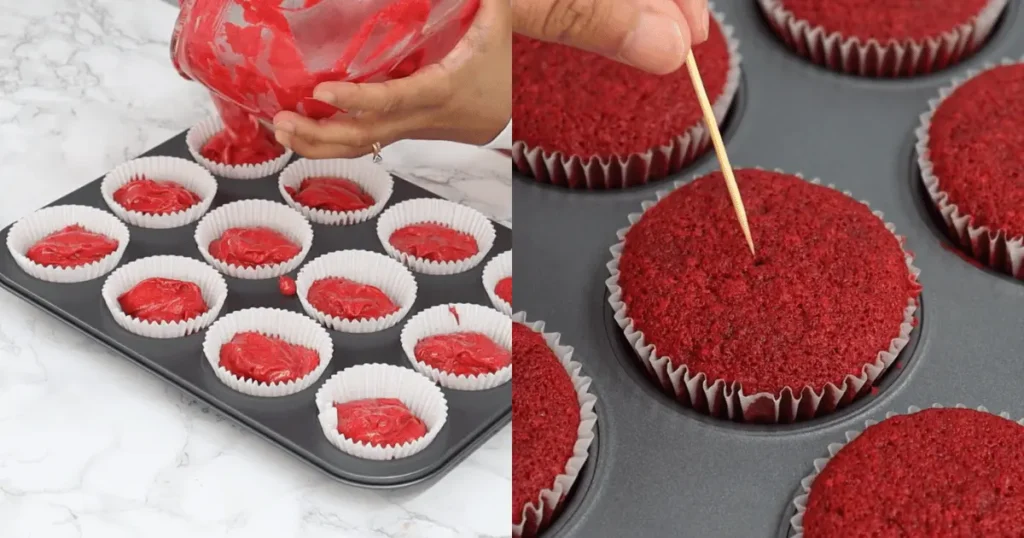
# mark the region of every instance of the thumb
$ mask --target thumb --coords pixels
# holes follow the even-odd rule
[[[514,31],[539,40],[559,43],[593,52],[656,74],[665,74],[676,70],[681,66],[690,47],[691,35],[682,13],[673,1],[665,0],[512,0]]]

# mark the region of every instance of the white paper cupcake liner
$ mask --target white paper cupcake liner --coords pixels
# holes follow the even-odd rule
[[[202,156],[201,151],[204,145],[215,135],[224,129],[224,124],[218,116],[211,116],[192,127],[186,134],[186,143],[192,157],[200,164],[215,175],[230,179],[243,180],[249,180],[258,179],[272,175],[281,171],[292,157],[294,153],[286,148],[284,154],[272,160],[257,164],[230,165],[214,162]]]
[[[538,147],[532,147],[521,141],[514,141],[512,149],[512,158],[516,168],[537,181],[570,188],[587,189],[612,189],[638,186],[664,177],[680,170],[705,153],[710,144],[710,133],[702,118],[684,132],[676,136],[667,144],[639,153],[606,157],[592,156],[585,158],[556,151],[550,152]],[[715,118],[719,123],[723,122],[737,94],[741,78],[741,56],[739,52],[739,42],[735,37],[733,28],[725,23],[724,15],[716,11],[710,3],[711,13],[720,26],[729,50],[729,68],[724,88],[720,96],[710,96]]]
[[[60,283],[80,283],[98,278],[110,272],[119,264],[130,240],[130,230],[112,214],[92,207],[73,205],[46,207],[21,219],[10,228],[6,242],[8,249],[18,266],[32,277],[49,282]],[[119,244],[114,252],[96,262],[73,268],[64,268],[37,264],[26,256],[29,249],[45,237],[66,227],[77,224],[91,232],[101,234],[116,240]]]
[[[388,364],[362,364],[347,368],[331,377],[317,392],[315,401],[319,412],[318,419],[328,441],[344,453],[367,460],[390,460],[408,457],[420,452],[430,445],[445,425],[448,417],[448,406],[446,398],[438,386],[418,373],[410,369]],[[423,421],[428,430],[425,436],[401,445],[377,446],[351,440],[337,432],[338,420],[334,404],[372,398],[397,398],[416,416]]]
[[[203,352],[218,379],[233,390],[252,396],[263,397],[278,397],[297,393],[313,385],[325,372],[332,358],[334,349],[330,335],[324,328],[300,313],[270,308],[251,308],[230,313],[217,321],[209,328],[203,343]],[[240,377],[220,366],[220,348],[230,341],[236,334],[249,331],[280,338],[291,344],[316,349],[321,361],[314,370],[302,378],[283,383],[278,382],[269,384]]]
[[[892,364],[908,342],[914,326],[914,314],[918,307],[916,297],[908,300],[898,336],[891,341],[887,349],[880,350],[874,362],[866,364],[859,376],[848,375],[838,386],[830,382],[820,389],[808,386],[784,388],[780,393],[761,392],[747,395],[737,382],[729,383],[720,379],[710,379],[705,373],[692,370],[685,365],[675,366],[668,357],[659,355],[654,345],[648,343],[643,332],[637,329],[622,298],[622,292],[619,283],[619,264],[628,231],[642,216],[643,212],[628,214],[629,226],[616,232],[620,242],[611,247],[612,259],[607,265],[611,276],[605,281],[610,294],[608,301],[614,312],[615,320],[636,352],[636,356],[653,380],[682,404],[715,417],[754,422],[787,423],[824,415],[848,404],[868,390],[872,385]],[[645,201],[641,210],[646,211],[674,190],[689,182],[677,180],[670,189],[657,191],[657,201]],[[904,257],[910,275],[916,280],[921,271],[913,265],[913,255],[904,248]],[[903,249],[904,239],[896,234],[894,225],[885,221],[882,211],[872,211],[895,237]],[[820,185],[820,179],[814,178],[811,183]],[[851,192],[843,191],[845,195],[852,197]],[[833,184],[827,187],[838,190]]]
[[[197,332],[209,326],[219,315],[227,296],[228,288],[223,276],[210,266],[197,260],[180,256],[154,256],[137,260],[120,267],[107,278],[102,289],[102,297],[114,319],[125,330],[144,337],[163,339],[180,338]],[[144,280],[150,278],[165,278],[191,282],[199,286],[208,309],[206,313],[186,321],[178,322],[153,322],[137,319],[124,313],[118,301],[119,297]]]
[[[495,289],[498,283],[505,278],[512,277],[513,273],[512,258],[512,251],[510,250],[495,256],[484,268],[482,279],[483,285],[494,307],[503,313],[507,316],[512,316],[512,305],[497,295]]]
[[[359,250],[346,250],[325,254],[306,264],[298,274],[296,281],[297,293],[303,308],[307,313],[321,323],[337,331],[349,333],[370,333],[384,330],[394,326],[406,316],[416,301],[418,286],[414,276],[405,266],[382,254]],[[377,287],[387,295],[399,308],[398,312],[382,317],[373,319],[351,320],[331,316],[313,307],[307,299],[310,288],[316,281],[331,277],[340,277]]]
[[[951,84],[941,89],[938,97],[929,100],[929,111],[920,116],[920,125],[916,130],[917,141],[916,150],[921,179],[931,199],[946,225],[948,231],[963,250],[987,266],[1020,279],[1024,279],[1024,236],[1008,237],[1007,231],[974,225],[972,216],[961,211],[959,207],[950,201],[947,192],[942,189],[941,180],[935,173],[929,149],[931,123],[935,112],[946,98],[967,81],[976,76],[997,66],[989,62],[980,70],[969,70],[965,76],[954,78]],[[1018,60],[1005,59],[998,65],[1011,65],[1024,62],[1024,59]]]
[[[496,235],[493,223],[477,210],[446,200],[430,198],[423,198],[404,201],[392,206],[381,215],[377,224],[377,235],[386,252],[393,257],[417,272],[433,275],[450,275],[465,272],[477,266],[487,255],[493,246]],[[404,227],[424,223],[433,223],[440,224],[471,235],[475,238],[478,248],[477,254],[463,260],[444,262],[431,261],[401,252],[392,245],[389,239],[394,232]]]
[[[326,225],[351,225],[367,221],[377,216],[388,202],[393,192],[394,182],[389,172],[381,166],[365,160],[330,159],[316,160],[301,159],[289,165],[279,176],[279,190],[285,201],[313,222]],[[328,177],[349,179],[358,185],[376,201],[371,207],[361,210],[340,212],[311,208],[297,203],[284,187],[299,188],[302,180],[310,177]]]
[[[945,33],[922,40],[890,40],[883,42],[873,39],[863,42],[857,37],[845,37],[838,32],[828,33],[824,28],[799,19],[783,6],[784,0],[757,0],[769,23],[788,46],[800,55],[832,70],[861,76],[880,77],[912,76],[930,73],[958,62],[981,46],[991,33],[1008,0],[991,0],[975,18]]]
[[[200,253],[207,262],[226,275],[242,279],[264,279],[275,278],[290,272],[299,266],[308,254],[313,242],[313,229],[309,222],[297,211],[283,204],[266,200],[251,199],[233,202],[220,207],[210,212],[199,222],[194,236]],[[228,230],[239,227],[243,228],[256,227],[266,227],[281,233],[300,246],[301,250],[299,254],[286,262],[255,267],[242,267],[228,264],[212,256],[209,251],[209,244],[219,238]]]
[[[462,303],[437,305],[420,312],[408,321],[402,331],[400,339],[405,354],[416,370],[444,387],[457,390],[472,391],[487,390],[504,384],[512,379],[512,364],[494,373],[473,375],[458,375],[434,368],[416,359],[415,346],[421,340],[432,336],[463,332],[472,332],[484,334],[497,344],[511,352],[512,346],[512,326],[509,317],[493,309],[479,305]]]
[[[847,444],[853,441],[868,428],[879,423],[879,421],[867,420],[859,431],[847,431],[845,435],[846,441],[842,443],[832,443],[827,446],[828,456],[815,459],[813,463],[814,471],[808,476],[801,480],[801,491],[791,503],[796,509],[796,514],[790,518],[790,528],[789,537],[794,538],[803,538],[803,520],[806,509],[811,488],[815,479],[824,469],[830,460]],[[908,415],[920,412],[922,408],[915,406],[911,406],[906,413],[887,412],[885,419],[904,414]],[[992,413],[984,406],[971,408],[959,403],[952,408],[961,409],[972,409],[986,413]],[[1006,419],[1013,420],[1009,413],[1003,412],[997,415]],[[930,408],[944,408],[942,404],[934,403]],[[1024,419],[1015,421],[1024,427]]]
[[[545,322],[529,322],[525,312],[518,312],[512,316],[512,321],[524,324],[534,331],[542,335],[548,346],[555,354],[571,379],[576,390],[578,402],[580,406],[580,421],[577,432],[578,436],[573,450],[573,454],[567,462],[563,473],[557,476],[550,487],[541,491],[536,498],[523,507],[521,523],[513,526],[513,535],[517,538],[534,536],[549,524],[571,490],[589,456],[589,448],[594,439],[594,428],[598,419],[594,408],[598,399],[588,391],[592,380],[582,374],[582,365],[572,360],[574,351],[573,347],[559,344],[561,334],[544,332]]]
[[[101,184],[102,195],[108,206],[120,219],[132,225],[152,229],[166,229],[184,226],[196,221],[208,211],[217,193],[217,181],[207,170],[195,163],[179,158],[162,156],[140,158],[121,164],[105,176]],[[114,200],[114,195],[118,189],[141,176],[158,181],[170,181],[181,185],[198,196],[201,201],[192,207],[171,214],[153,215],[127,209]]]

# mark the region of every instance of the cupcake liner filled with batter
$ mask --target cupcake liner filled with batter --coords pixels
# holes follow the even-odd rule
[[[482,278],[483,285],[494,307],[508,316],[512,316],[512,250],[497,255],[485,265]]]
[[[1024,138],[1019,119],[1024,110],[1024,62],[1006,59],[999,66],[988,64],[982,71],[972,70],[940,90],[938,97],[929,101],[929,111],[921,116],[921,125],[916,129],[918,162],[922,181],[949,234],[961,249],[987,266],[1020,279],[1024,279],[1024,225],[1021,218],[1024,210],[1024,188],[1017,177],[1024,164]]]
[[[313,385],[322,375],[331,361],[334,349],[330,334],[317,323],[300,313],[270,308],[251,308],[230,313],[215,322],[208,330],[203,345],[203,353],[218,379],[233,390],[256,397],[278,397],[297,393]]]
[[[386,364],[373,364],[352,366],[335,374],[317,391],[315,400],[318,411],[318,419],[327,440],[344,453],[367,460],[391,460],[409,457],[422,451],[433,442],[443,428],[448,419],[448,403],[441,389],[430,380],[412,369]]]
[[[228,287],[222,275],[210,266],[197,260],[180,256],[154,256],[134,261],[120,267],[107,278],[102,289],[102,297],[115,321],[124,329],[141,336],[164,339],[184,337],[206,328],[218,317],[227,297]]]
[[[168,229],[187,225],[196,221],[208,211],[217,193],[217,183],[214,177],[200,165],[184,159],[164,156],[140,158],[121,164],[105,176],[101,184],[102,195],[108,206],[120,219],[132,225],[152,229]]]
[[[449,275],[465,272],[477,266],[487,255],[493,246],[496,235],[493,223],[477,210],[444,199],[422,198],[401,202],[387,209],[380,217],[377,224],[377,235],[386,252],[416,272],[433,275]]]
[[[836,536],[1018,536],[1024,533],[1024,496],[1017,487],[1024,473],[1024,463],[1019,455],[1019,448],[1024,439],[1024,420],[1015,421],[1007,413],[993,414],[984,407],[968,408],[960,403],[949,409],[935,403],[931,408],[910,407],[906,413],[887,413],[883,421],[867,420],[860,431],[846,431],[845,442],[828,444],[826,457],[813,460],[813,473],[802,480],[799,493],[792,503],[797,512],[790,520],[789,538],[805,538]]]
[[[418,288],[414,275],[402,264],[382,254],[359,250],[346,250],[325,254],[306,264],[299,273],[296,282],[297,293],[304,310],[319,322],[337,331],[349,333],[368,333],[381,331],[394,326],[406,316],[416,301]]]
[[[12,226],[7,237],[7,247],[18,266],[31,276],[44,281],[58,283],[77,283],[96,279],[108,273],[118,265],[130,240],[130,233],[127,227],[112,214],[92,207],[72,205],[46,207],[21,219]]]
[[[935,0],[928,2],[880,2],[863,6],[829,0],[757,0],[770,25],[792,50],[814,62],[835,71],[870,77],[893,77],[923,75],[957,63],[977,50],[988,39],[1008,0],[965,0],[954,2]]]
[[[215,161],[204,156],[203,152],[208,142],[224,130],[224,124],[219,117],[211,116],[189,129],[186,135],[186,143],[192,157],[200,164],[215,175],[230,179],[245,180],[259,179],[280,172],[286,165],[293,155],[291,150],[281,147],[281,153],[263,162],[240,164],[235,165]],[[270,138],[274,139],[271,133]]]
[[[524,312],[513,314],[513,363],[519,363],[519,373],[513,385],[513,535],[517,538],[535,536],[550,524],[574,485],[588,458],[597,418],[594,408],[598,399],[589,392],[592,379],[583,375],[581,364],[573,360],[574,348],[560,344],[560,334],[545,332],[544,322],[529,322]],[[559,388],[573,392],[569,397],[574,412],[565,416],[560,408],[547,408],[535,404],[539,397],[550,398],[548,405],[557,406],[563,391]],[[557,459],[558,461],[536,461],[536,458]],[[559,472],[547,480],[555,466]],[[564,374],[568,379],[561,379],[557,374]],[[558,426],[570,428],[563,432]]]
[[[710,135],[686,68],[664,76],[651,75],[597,55],[557,44],[546,43],[516,35],[513,42],[514,114],[516,121],[512,153],[515,168],[539,182],[580,189],[611,189],[639,186],[677,172],[705,153],[710,146]],[[723,122],[738,91],[741,75],[739,45],[732,30],[713,6],[708,40],[693,49],[717,122]]]
[[[394,184],[392,177],[383,167],[366,160],[330,159],[315,160],[301,159],[287,166],[279,178],[279,189],[284,201],[313,222],[328,225],[349,225],[367,221],[377,216],[383,209],[392,195]]]
[[[300,265],[312,247],[313,229],[309,222],[297,211],[281,203],[266,200],[250,199],[229,203],[210,212],[199,222],[195,234],[196,243],[203,258],[210,264],[226,275],[237,278],[253,280],[275,278],[290,272]]]
[[[511,357],[512,343],[511,322],[508,316],[490,308],[473,304],[442,304],[427,309],[417,314],[406,323],[401,334],[401,343],[406,356],[417,371],[444,387],[459,390],[473,391],[490,389],[504,384],[512,379],[512,368]]]
[[[653,380],[684,405],[716,417],[748,422],[785,423],[825,415],[866,393],[908,343],[920,290],[912,255],[903,248],[903,240],[881,214],[831,186],[827,188],[797,176],[757,169],[736,169],[758,254],[752,257],[735,222],[720,172],[657,193],[657,200],[642,203],[643,212],[628,215],[630,226],[619,231],[606,283],[615,319]],[[762,309],[773,314],[767,317],[753,313]],[[658,231],[658,227],[670,226],[671,232]]]

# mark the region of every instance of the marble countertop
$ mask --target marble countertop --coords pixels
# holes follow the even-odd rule
[[[332,481],[25,302],[0,291],[0,536],[15,538],[235,537],[314,538],[459,538],[508,536],[511,517],[511,428],[507,427],[438,482],[385,493],[348,487]],[[210,113],[204,90],[177,77],[166,56],[176,10],[155,0],[0,0],[0,228],[165,140]],[[384,150],[385,162],[393,171],[443,196],[472,206],[511,226],[511,183],[509,159],[494,152],[447,143],[404,142]]]

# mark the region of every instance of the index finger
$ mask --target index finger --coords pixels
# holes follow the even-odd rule
[[[452,92],[452,83],[449,71],[440,65],[434,63],[405,78],[375,83],[326,82],[316,86],[313,98],[350,111],[369,111],[384,114],[438,106],[444,103]]]

